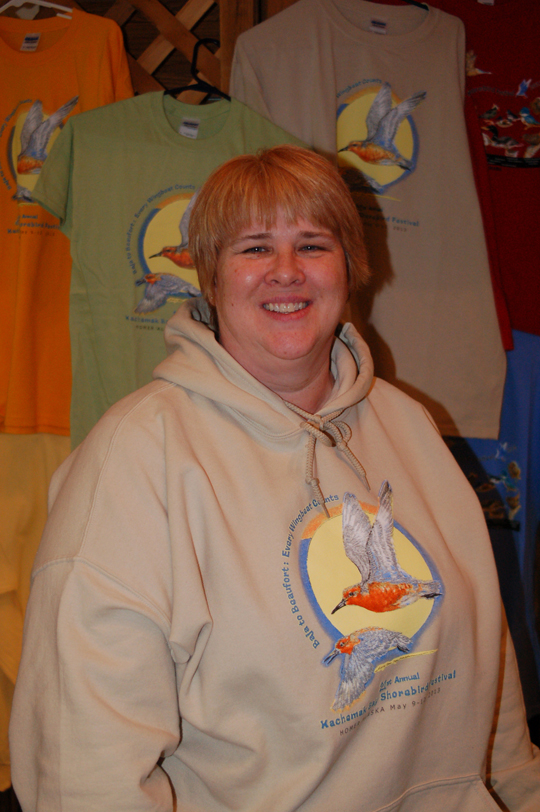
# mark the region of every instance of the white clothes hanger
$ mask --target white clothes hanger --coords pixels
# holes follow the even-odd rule
[[[52,8],[58,10],[59,14],[56,16],[65,17],[71,19],[72,9],[71,7],[62,5],[52,2],[49,0],[7,0],[9,1],[0,7],[0,15],[6,10],[10,8],[19,8],[29,2],[33,5],[37,5],[41,7]]]

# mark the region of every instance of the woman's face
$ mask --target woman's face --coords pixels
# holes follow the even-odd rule
[[[219,325],[220,342],[237,361],[259,380],[265,383],[293,362],[303,361],[306,374],[328,362],[335,330],[348,296],[348,286],[345,256],[341,244],[331,232],[302,218],[290,225],[279,211],[275,224],[268,229],[263,223],[253,222],[222,250],[218,261],[215,289],[215,303]]]

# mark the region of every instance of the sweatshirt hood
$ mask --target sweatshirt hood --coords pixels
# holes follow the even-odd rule
[[[310,487],[325,515],[329,517],[319,480],[315,473],[315,454],[317,442],[336,447],[357,473],[367,490],[369,485],[364,467],[348,446],[351,435],[350,427],[340,418],[347,409],[362,400],[369,392],[373,379],[373,363],[367,346],[351,325],[347,323],[334,343],[331,354],[331,368],[335,382],[330,398],[317,414],[309,413],[284,400],[258,381],[233,358],[218,342],[210,324],[210,311],[203,298],[193,298],[184,303],[165,326],[165,342],[170,356],[154,370],[154,377],[164,379],[236,413],[241,421],[250,424],[250,429],[262,438],[286,439],[304,432],[308,435],[305,463],[305,481]]]
[[[164,334],[168,357],[154,369],[154,378],[168,381],[238,412],[251,422],[258,424],[263,432],[275,435],[288,435],[303,429],[303,417],[291,411],[283,399],[258,381],[233,358],[218,342],[210,323],[210,311],[202,296],[185,301],[166,325]],[[373,381],[373,364],[368,347],[349,322],[343,327],[339,337],[335,340],[331,355],[331,369],[336,382],[329,400],[318,412],[321,417],[356,404],[368,394]]]

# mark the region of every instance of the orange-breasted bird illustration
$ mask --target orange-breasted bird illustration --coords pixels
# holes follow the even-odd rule
[[[356,605],[374,612],[384,612],[397,610],[422,598],[434,598],[442,594],[442,586],[437,580],[419,580],[404,571],[398,564],[393,541],[393,514],[392,491],[389,481],[383,481],[379,493],[379,507],[373,525],[353,494],[348,493],[344,494],[342,517],[342,529],[344,548],[348,557],[358,568],[361,578],[360,582],[344,589],[342,598],[331,614],[348,605]]]
[[[47,148],[50,137],[61,122],[72,110],[77,103],[79,96],[75,96],[63,105],[44,121],[42,103],[39,99],[33,103],[28,113],[21,131],[20,139],[21,143],[21,151],[17,158],[17,173],[22,174],[39,174],[47,156]]]
[[[21,150],[17,158],[16,172],[20,175],[39,174],[47,156],[48,143],[52,134],[62,121],[73,109],[78,101],[78,96],[75,96],[44,120],[42,101],[36,100],[30,107],[20,134],[20,144]],[[19,185],[14,199],[32,200],[30,193],[25,187]]]
[[[394,143],[394,139],[398,128],[404,118],[424,100],[427,94],[423,91],[416,93],[409,98],[392,107],[392,96],[390,83],[385,82],[378,92],[371,106],[366,118],[367,134],[365,139],[360,141],[352,141],[338,152],[351,151],[364,161],[368,163],[382,165],[396,165],[406,170],[412,170],[412,162],[401,154]]]
[[[344,655],[341,665],[340,676],[340,681],[332,707],[336,711],[342,710],[350,705],[359,698],[375,674],[375,667],[374,660],[379,659],[386,655],[391,649],[396,648],[403,652],[409,651],[412,641],[402,633],[378,627],[366,627],[336,641],[334,648],[323,658],[322,663],[327,667],[339,654]]]
[[[135,313],[148,313],[156,310],[165,304],[169,297],[183,295],[193,297],[200,296],[200,291],[193,285],[178,276],[171,274],[153,274],[151,273],[136,281],[136,285],[146,284],[145,292],[143,297],[135,309]]]
[[[157,257],[164,257],[171,260],[177,267],[188,268],[194,268],[193,260],[188,249],[188,235],[189,221],[192,209],[198,193],[196,191],[191,198],[181,218],[179,226],[181,241],[179,245],[175,246],[165,246],[157,253],[149,257],[149,259]]]

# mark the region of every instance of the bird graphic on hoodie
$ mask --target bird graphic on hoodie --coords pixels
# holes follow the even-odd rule
[[[442,594],[442,584],[436,580],[422,580],[415,578],[401,568],[397,561],[393,540],[393,507],[392,490],[388,481],[383,481],[379,493],[379,508],[372,525],[354,494],[348,493],[344,494],[342,517],[343,542],[346,554],[358,569],[361,579],[358,583],[344,589],[341,600],[332,611],[332,615],[345,606],[356,605],[374,612],[385,612],[397,610],[422,598],[431,599]]]
[[[375,671],[374,661],[383,657],[392,649],[396,648],[402,652],[408,652],[412,641],[405,635],[399,632],[377,627],[366,627],[336,641],[334,648],[323,658],[322,662],[326,667],[339,655],[343,655],[340,672],[340,681],[332,707],[335,711],[339,711],[349,706],[359,698],[373,678]]]
[[[394,612],[421,599],[433,599],[443,594],[442,584],[437,579],[427,580],[416,578],[404,570],[398,563],[393,538],[393,497],[390,483],[384,480],[379,491],[379,508],[372,523],[353,493],[344,493],[342,513],[342,535],[345,554],[359,571],[361,581],[344,589],[341,602],[332,610],[331,615],[346,606],[357,606],[375,613]],[[335,640],[333,648],[321,661],[327,667],[341,654],[340,680],[332,707],[336,711],[342,710],[353,703],[360,697],[375,675],[377,660],[382,660],[393,648],[407,654],[413,647],[413,639],[401,632],[371,624]]]

